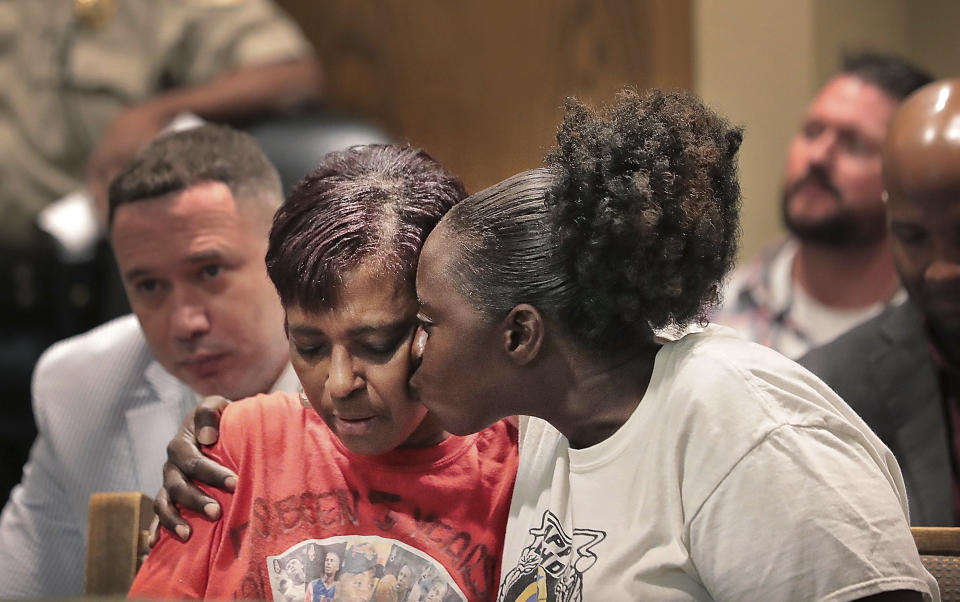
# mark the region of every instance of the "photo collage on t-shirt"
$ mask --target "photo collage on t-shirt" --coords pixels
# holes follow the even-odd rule
[[[422,551],[398,541],[375,536],[339,536],[330,538],[306,540],[292,546],[281,554],[267,557],[268,571],[274,601],[282,602],[466,602],[466,597],[442,565]]]

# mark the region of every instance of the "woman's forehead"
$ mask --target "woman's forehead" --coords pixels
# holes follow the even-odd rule
[[[433,289],[442,285],[444,280],[445,266],[453,254],[454,246],[446,235],[438,228],[428,237],[420,254],[416,278],[416,289],[419,300],[424,301],[421,295],[425,293],[429,296],[433,294]]]
[[[353,271],[344,274],[335,295],[331,297],[329,306],[321,308],[309,308],[291,304],[286,307],[288,324],[291,330],[298,328],[305,329],[369,330],[393,325],[400,321],[413,319],[417,308],[417,301],[412,287],[406,278],[382,274],[372,271]]]

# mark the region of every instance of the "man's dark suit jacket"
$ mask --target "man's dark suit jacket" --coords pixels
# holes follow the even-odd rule
[[[953,525],[951,474],[949,438],[937,372],[929,352],[921,314],[910,302],[892,307],[826,345],[812,350],[799,362],[820,377],[853,408],[893,452],[901,468],[908,496],[911,524],[917,526],[936,526]]]

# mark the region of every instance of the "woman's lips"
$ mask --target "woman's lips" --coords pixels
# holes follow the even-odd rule
[[[354,436],[364,436],[369,435],[373,427],[375,416],[371,416],[354,418],[346,418],[335,414],[334,419],[337,432],[343,435]]]

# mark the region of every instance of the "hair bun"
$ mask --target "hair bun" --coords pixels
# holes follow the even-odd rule
[[[566,114],[557,135],[557,148],[547,157],[558,178],[546,197],[557,232],[560,256],[580,293],[579,308],[566,320],[584,322],[582,335],[591,340],[635,335],[651,327],[657,328],[702,319],[709,305],[715,301],[718,283],[732,264],[735,255],[739,204],[736,158],[743,131],[728,125],[691,93],[650,90],[642,95],[629,88],[618,94],[615,104],[597,112],[571,98],[566,105]]]

